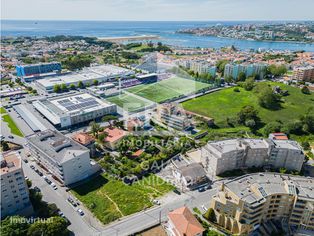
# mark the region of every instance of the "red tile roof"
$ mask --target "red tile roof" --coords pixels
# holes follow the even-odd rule
[[[288,138],[286,134],[284,133],[273,133],[274,139],[277,140],[288,140]]]
[[[104,132],[106,132],[108,135],[105,139],[106,142],[114,142],[122,138],[127,135],[127,132],[121,129],[117,128],[111,128],[109,127],[105,129]]]
[[[176,209],[168,214],[168,218],[170,219],[180,236],[194,236],[200,233],[201,233],[205,230],[195,217],[187,207],[184,207]]]
[[[78,133],[76,134],[71,138],[75,141],[83,145],[87,145],[94,141],[94,138],[90,135],[86,133]]]

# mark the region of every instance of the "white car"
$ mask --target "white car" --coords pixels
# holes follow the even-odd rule
[[[51,183],[51,185],[55,191],[56,190],[58,189],[55,183]]]
[[[155,205],[160,205],[161,204],[159,200],[154,199],[153,202]]]
[[[83,216],[84,214],[83,210],[79,208],[78,207],[77,211],[79,214],[79,215]]]
[[[208,210],[208,208],[203,205],[201,207],[206,213]]]

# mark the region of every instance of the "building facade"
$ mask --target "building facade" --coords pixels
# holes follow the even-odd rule
[[[228,140],[214,142],[210,142],[201,148],[201,158],[203,164],[210,174],[214,175],[218,175],[228,171],[237,169],[255,167],[284,168],[288,170],[299,171],[301,170],[305,157],[301,147],[299,146],[297,142],[290,140],[253,139],[232,139]]]
[[[1,206],[1,220],[7,216],[12,215],[21,215],[28,216],[33,213],[33,208],[30,201],[29,196],[29,192],[28,188],[23,171],[21,158],[18,152],[10,152],[1,154],[1,200],[0,198]]]
[[[37,75],[54,72],[61,72],[62,69],[61,64],[62,63],[56,62],[51,62],[49,63],[45,63],[26,65],[17,65],[16,68],[17,77],[23,78],[28,76]]]
[[[309,235],[314,234],[314,199],[313,178],[309,178],[271,173],[257,173],[254,174],[242,176],[224,183],[213,197],[211,201],[210,206],[215,212],[217,223],[231,232],[238,235],[248,234],[255,230],[262,232],[263,224],[273,220],[286,221],[292,230],[302,229],[311,232]]]
[[[294,73],[293,78],[297,80],[308,82],[314,82],[314,66],[307,66],[309,67],[304,67],[296,68],[294,71]]]
[[[184,109],[173,103],[166,103],[157,106],[156,119],[160,122],[166,124],[168,127],[179,130],[183,130],[189,127],[192,125],[191,120],[188,116]]]
[[[256,63],[252,64],[228,64],[225,66],[224,73],[224,77],[226,78],[231,77],[236,80],[241,72],[245,73],[246,77],[249,77],[254,75],[258,75],[261,79],[264,77],[266,70],[267,66],[265,64]]]
[[[90,153],[89,149],[83,146],[69,138],[65,136],[57,131],[50,130],[46,130],[27,137],[27,146],[29,150],[32,155],[36,160],[38,164],[44,168],[49,172],[61,183],[67,186],[82,180],[88,177],[92,174],[92,169],[90,161]]]

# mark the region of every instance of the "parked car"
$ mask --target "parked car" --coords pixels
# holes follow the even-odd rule
[[[36,186],[35,185],[34,190],[37,192],[41,192],[40,188]]]
[[[14,136],[10,135],[9,134],[8,138],[13,139],[14,139]]]
[[[52,182],[52,180],[51,182],[48,178],[44,180],[50,185]]]
[[[83,210],[79,208],[78,207],[77,211],[79,214],[79,215],[83,216],[84,214]]]
[[[206,213],[208,210],[208,208],[203,205],[201,207]]]
[[[52,182],[51,185],[55,191],[56,190],[58,189],[55,183]]]
[[[34,165],[30,165],[30,168],[34,170],[35,170],[35,166]]]
[[[74,200],[70,197],[68,197],[67,199],[68,203],[69,201],[75,208],[77,205]]]
[[[23,159],[24,163],[28,163],[28,160],[27,159]]]
[[[179,195],[181,195],[181,192],[179,190],[175,189],[174,188],[173,192]]]
[[[198,189],[198,192],[202,192],[206,191],[206,188],[204,187],[202,187]]]
[[[153,200],[153,204],[158,205],[160,205],[161,204],[159,200],[155,199]]]

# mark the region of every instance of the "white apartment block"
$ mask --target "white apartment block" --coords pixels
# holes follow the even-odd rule
[[[84,179],[88,177],[93,173],[92,166],[90,162],[90,153],[89,149],[81,145],[69,138],[56,131],[47,130],[27,137],[28,142],[27,145],[30,152],[37,161],[39,165],[43,166],[48,171],[56,178],[62,183],[67,186]]]
[[[210,142],[201,148],[201,157],[203,165],[206,167],[207,171],[213,175],[218,175],[224,172],[241,168],[258,167],[285,168],[288,170],[300,171],[304,161],[304,154],[301,148],[296,141],[288,140],[254,139],[231,139],[229,140]]]
[[[33,210],[29,197],[29,192],[27,184],[24,175],[22,167],[22,163],[20,155],[16,152],[9,152],[1,154],[1,197],[0,201],[1,205],[1,220],[7,216],[12,215],[21,215],[28,216],[32,214]]]

